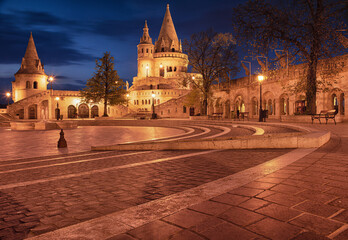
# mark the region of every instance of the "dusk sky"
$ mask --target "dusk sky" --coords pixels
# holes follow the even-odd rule
[[[30,34],[32,31],[39,57],[44,65],[46,74],[55,76],[54,89],[78,90],[84,87],[87,79],[91,77],[94,71],[95,59],[102,56],[104,52],[109,51],[115,58],[115,67],[122,79],[131,83],[132,79],[136,74],[137,66],[137,45],[142,34],[144,21],[147,20],[153,42],[157,39],[164,15],[167,3],[171,4],[170,9],[179,39],[189,38],[191,34],[213,27],[214,30],[222,32],[231,32],[231,8],[244,1],[215,0],[217,1],[203,0],[177,1],[135,0],[120,1],[112,0],[101,0],[97,1],[83,0],[63,0],[57,1],[29,0],[0,0],[0,92],[11,90],[11,83],[14,79],[14,75],[18,70],[25,52]]]

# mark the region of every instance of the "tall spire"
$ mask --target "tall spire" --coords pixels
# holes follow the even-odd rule
[[[30,36],[27,47],[24,58],[29,59],[39,59],[35,45],[34,40],[32,35],[32,31],[30,34]]]
[[[33,33],[30,33],[30,37],[28,43],[25,54],[22,60],[22,63],[20,68],[16,74],[22,73],[29,74],[45,74],[43,66],[38,56],[34,41],[32,34]]]
[[[140,40],[140,44],[152,44],[152,39],[149,34],[149,29],[147,25],[147,20],[145,20],[145,25],[143,29],[143,35]]]
[[[165,15],[163,20],[162,25],[157,42],[156,41],[155,46],[156,52],[167,51],[165,52],[172,51],[179,52],[180,50],[178,38],[176,32],[174,25],[169,8],[169,4],[167,4]]]

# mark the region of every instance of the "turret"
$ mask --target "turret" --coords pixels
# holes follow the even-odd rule
[[[143,34],[140,40],[140,42],[138,46],[137,45],[138,51],[138,78],[150,77],[154,75],[153,62],[154,45],[152,43],[152,39],[149,34],[149,30],[146,19],[145,21],[145,25],[143,29]]]
[[[31,32],[30,36],[25,54],[22,60],[21,66],[15,75],[15,80],[12,84],[12,97],[14,102],[18,101],[31,95],[47,90],[47,76],[44,71],[44,68],[42,63],[38,56],[33,37]]]

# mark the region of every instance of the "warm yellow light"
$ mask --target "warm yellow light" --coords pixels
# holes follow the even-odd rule
[[[126,95],[128,99],[129,95],[129,94]]]
[[[75,104],[79,104],[80,103],[80,99],[76,99],[74,100]]]
[[[56,97],[55,100],[59,101],[61,99],[58,97]]]
[[[264,76],[262,75],[258,75],[258,81],[261,82],[264,80]]]
[[[146,65],[146,69],[149,69],[148,65],[147,67]]]
[[[195,80],[195,76],[192,76],[192,80]]]
[[[163,68],[163,65],[161,63],[160,68]]]
[[[54,79],[51,75],[48,79],[48,80],[52,82]]]
[[[6,94],[7,97],[10,97],[11,95],[10,91],[9,93],[8,91]]]
[[[155,98],[156,95],[154,94],[152,94],[152,98]]]

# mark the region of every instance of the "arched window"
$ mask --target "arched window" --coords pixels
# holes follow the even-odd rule
[[[145,105],[147,105],[147,100],[145,100]]]
[[[144,51],[142,48],[141,50],[142,54]]]
[[[32,88],[31,87],[30,81],[26,81],[26,88],[28,89]]]
[[[174,72],[176,72],[177,68],[175,66],[174,68]]]
[[[34,81],[33,86],[34,89],[37,89],[38,87],[38,82],[36,81]]]
[[[157,99],[157,104],[160,104],[160,99]]]
[[[148,53],[148,49],[146,49],[146,53]]]
[[[183,106],[183,113],[186,113],[186,106]]]
[[[144,105],[144,100],[142,100],[142,105]]]
[[[338,100],[336,94],[333,94],[332,97],[332,105],[333,109],[337,110],[336,111],[337,114],[338,110]]]
[[[176,49],[172,48],[172,52],[175,52],[175,50]]]
[[[161,52],[164,52],[164,48],[161,48]]]

